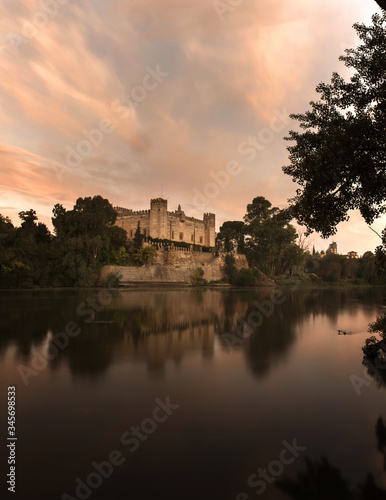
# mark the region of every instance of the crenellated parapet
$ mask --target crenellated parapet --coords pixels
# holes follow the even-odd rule
[[[167,210],[168,206],[168,200],[161,198],[155,198],[150,200],[150,210],[143,210],[135,211],[122,207],[114,207],[118,214],[116,224],[126,230],[129,238],[133,238],[133,236],[139,223],[142,234],[155,238],[187,243],[191,245],[208,246],[215,247],[215,214],[209,213],[203,214],[203,219],[185,215],[179,204],[178,209],[173,212]]]

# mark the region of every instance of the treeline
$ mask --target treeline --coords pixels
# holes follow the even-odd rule
[[[21,226],[16,228],[9,218],[0,215],[0,288],[44,286],[93,286],[97,282],[101,267],[106,264],[129,265],[142,265],[155,250],[142,248],[142,236],[138,227],[133,244],[128,244],[126,230],[114,225],[117,215],[109,201],[100,196],[84,198],[79,198],[72,210],[67,210],[60,204],[54,205],[52,221],[54,228],[54,235],[49,231],[46,225],[37,221],[35,210],[20,212]]]
[[[247,204],[247,211],[243,221],[228,221],[222,225],[217,236],[217,245],[226,252],[236,252],[245,254],[250,268],[257,268],[264,273],[272,277],[286,273],[292,274],[302,268],[308,254],[295,243],[298,237],[296,230],[290,223],[291,219],[285,210],[280,210],[263,197],[259,196],[254,199],[251,204]]]
[[[335,283],[341,280],[348,280],[358,284],[364,283],[377,284],[383,284],[386,282],[384,273],[377,264],[377,257],[373,252],[367,251],[362,257],[356,258],[350,258],[346,256],[332,253],[324,254],[314,253],[306,258],[304,268],[306,272],[310,274],[310,278],[316,280],[318,279],[326,282]]]
[[[270,202],[263,197],[256,197],[247,207],[247,211],[243,221],[227,221],[221,227],[217,237],[217,245],[230,255],[226,263],[226,274],[229,282],[236,284],[252,284],[259,276],[258,270],[271,277],[286,276],[296,276],[308,279],[315,282],[320,281],[334,283],[340,280],[347,280],[357,283],[384,284],[386,280],[386,249],[385,241],[377,249],[375,253],[369,251],[359,258],[350,258],[346,256],[330,253],[326,254],[313,251],[312,255],[298,245],[299,236],[295,228],[290,224],[291,216],[288,210],[281,210],[272,206]],[[242,253],[246,255],[250,269],[237,272],[231,257],[232,252]]]

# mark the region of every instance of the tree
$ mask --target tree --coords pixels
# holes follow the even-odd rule
[[[136,232],[135,232],[133,240],[133,248],[134,254],[140,249],[142,248],[143,239],[143,235],[141,234],[140,221],[138,221]]]
[[[51,239],[51,235],[46,225],[37,221],[36,211],[32,209],[20,212],[19,216],[22,222],[20,227],[15,228],[8,217],[2,217],[0,214],[0,259],[1,263],[0,278],[0,285],[7,287],[28,287],[34,285],[47,285],[50,264],[49,259],[49,252]]]
[[[380,245],[376,248],[375,255],[375,262],[381,276],[386,276],[386,228],[385,228],[382,233],[382,245]]]
[[[375,259],[375,255],[372,252],[368,251],[359,259],[358,277],[366,281],[371,282],[375,281],[377,277],[377,271]]]
[[[218,234],[217,235],[217,242],[223,245],[225,252],[231,252],[235,250],[239,253],[244,253],[245,248],[244,233],[244,223],[241,221],[227,221],[221,226]]]
[[[7,253],[7,249],[11,246],[12,242],[12,237],[15,231],[15,229],[9,217],[0,215],[0,266],[1,262],[5,261]]]
[[[290,165],[283,167],[283,171],[292,177],[300,186],[291,202],[290,214],[310,230],[316,230],[326,237],[335,233],[337,224],[348,219],[348,210],[358,209],[366,222],[370,224],[381,214],[386,212],[386,80],[385,76],[386,60],[386,12],[372,16],[372,25],[355,24],[354,27],[362,43],[355,49],[348,49],[339,59],[355,72],[347,83],[338,73],[333,73],[330,84],[321,83],[315,88],[320,97],[319,101],[310,101],[311,109],[302,114],[294,114],[290,117],[298,121],[303,132],[291,131],[286,140],[295,141],[295,145],[288,146]]]
[[[62,205],[58,204],[54,205],[52,222],[57,236],[88,236],[93,237],[98,235],[105,236],[110,227],[115,223],[117,214],[110,202],[99,195],[94,197],[78,198],[72,211],[66,211]]]
[[[225,260],[224,273],[228,280],[231,284],[235,283],[237,275],[237,269],[235,263],[235,258],[233,255],[229,254],[225,256]]]
[[[114,264],[118,265],[119,266],[126,266],[129,264],[130,260],[130,256],[127,252],[124,246],[123,246],[114,252]]]
[[[343,266],[343,262],[344,258],[343,256],[331,253],[328,253],[319,263],[318,274],[324,281],[337,282],[341,278]]]
[[[134,261],[140,266],[151,262],[155,259],[157,254],[157,250],[153,247],[151,246],[147,246],[143,248],[138,248],[136,252],[134,254]]]
[[[113,237],[117,246],[122,240],[123,234],[112,229],[117,215],[109,201],[100,196],[78,198],[72,210],[67,211],[61,204],[54,205],[52,222],[55,228],[56,238],[53,244],[53,252],[55,256],[55,275],[61,284],[69,286],[90,286],[96,283],[101,266],[109,260],[111,251],[118,249],[111,245],[109,236]]]
[[[38,219],[36,215],[36,211],[32,209],[31,209],[27,211],[22,211],[18,214],[20,219],[23,221],[21,225],[22,228],[31,228],[35,226],[35,221]]]
[[[250,266],[257,267],[267,274],[273,275],[287,271],[292,271],[295,267],[301,263],[304,258],[304,252],[295,243],[297,236],[296,230],[289,222],[288,214],[284,211],[280,210],[276,207],[272,207],[271,203],[263,197],[255,197],[252,203],[247,206],[247,213],[244,218],[245,222],[245,232],[247,236],[246,247],[246,255]]]

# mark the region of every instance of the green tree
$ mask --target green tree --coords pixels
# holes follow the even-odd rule
[[[127,252],[125,247],[121,246],[114,254],[114,261],[113,263],[120,266],[126,266],[129,264],[130,260],[130,256]]]
[[[386,211],[386,80],[385,76],[386,60],[386,13],[372,16],[372,25],[355,24],[354,27],[362,43],[356,48],[346,50],[344,55],[339,58],[353,71],[352,79],[345,81],[338,73],[333,73],[330,84],[321,83],[315,88],[320,97],[319,101],[310,101],[311,109],[302,114],[294,114],[290,116],[299,122],[301,131],[291,131],[286,139],[296,143],[288,148],[290,165],[283,167],[284,172],[292,177],[300,186],[291,202],[291,214],[311,230],[316,230],[326,237],[335,233],[337,224],[348,219],[348,210],[358,209],[367,223],[371,224],[375,218]]]
[[[3,216],[0,213],[0,265],[7,259],[7,255],[12,244],[13,236],[15,232],[15,229],[9,217]]]
[[[225,257],[225,263],[224,272],[229,282],[229,283],[234,284],[236,280],[237,274],[237,269],[235,263],[235,257],[231,254],[227,254]]]
[[[367,251],[362,257],[358,259],[359,266],[357,275],[360,278],[368,282],[372,283],[376,281],[378,276],[374,253]]]
[[[109,201],[99,195],[94,197],[78,198],[72,211],[66,211],[62,205],[58,204],[54,206],[52,222],[54,226],[56,234],[59,237],[63,235],[67,236],[105,236],[109,229],[116,221],[117,214]]]
[[[288,214],[271,205],[272,204],[262,196],[255,198],[252,203],[247,206],[247,213],[244,218],[245,222],[245,231],[247,235],[246,246],[246,254],[250,267],[257,267],[267,274],[272,275],[283,273],[287,271],[291,271],[297,266],[301,264],[304,259],[304,253],[296,244],[297,234],[295,229],[289,222]]]
[[[225,252],[231,252],[236,250],[239,253],[244,253],[245,249],[244,232],[244,223],[241,221],[227,221],[221,226],[216,238],[217,238],[217,243],[223,245]]]
[[[1,286],[12,287],[25,287],[35,285],[47,285],[50,266],[50,251],[51,235],[46,225],[37,221],[36,211],[32,209],[20,212],[19,216],[22,222],[20,227],[14,228],[9,218],[0,217],[0,253],[1,263],[0,282]]]
[[[203,286],[207,284],[207,282],[205,278],[204,277],[204,270],[200,267],[194,270],[193,270],[190,276],[190,284],[193,286]]]
[[[157,250],[153,247],[152,246],[148,246],[143,248],[138,248],[136,252],[134,254],[134,261],[139,265],[143,265],[152,262],[155,258],[157,254]]]
[[[336,254],[328,253],[324,258],[320,260],[318,269],[317,274],[325,281],[332,282],[336,282],[340,279],[342,275],[343,263],[344,257]]]
[[[19,212],[19,218],[23,221],[21,225],[22,228],[32,228],[36,226],[35,221],[38,219],[36,215],[36,211],[32,209],[31,209],[27,211],[23,211]]]
[[[112,228],[117,215],[109,201],[99,196],[78,198],[72,210],[67,211],[61,204],[54,205],[52,222],[55,228],[56,238],[52,245],[56,263],[54,273],[56,279],[62,284],[68,286],[91,286],[97,281],[101,266],[107,262],[111,251],[110,236],[117,233]]]
[[[385,278],[386,276],[386,228],[385,228],[382,233],[382,244],[377,247],[375,253],[375,262],[378,270],[381,277]]]
[[[141,234],[140,221],[138,221],[137,228],[134,235],[133,242],[133,250],[134,254],[136,254],[138,250],[142,248],[143,240],[143,235]]]

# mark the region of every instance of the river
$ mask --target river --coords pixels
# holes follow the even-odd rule
[[[261,498],[276,500],[295,498],[301,488],[315,486],[316,490],[355,489],[370,472],[379,488],[386,489],[385,459],[386,453],[386,397],[384,384],[370,377],[362,363],[362,347],[367,336],[367,324],[385,309],[383,289],[274,290],[269,288],[254,290],[169,289],[0,291],[0,366],[4,412],[8,385],[16,387],[16,499],[90,499],[251,500]],[[3,439],[3,458],[8,453]]]

